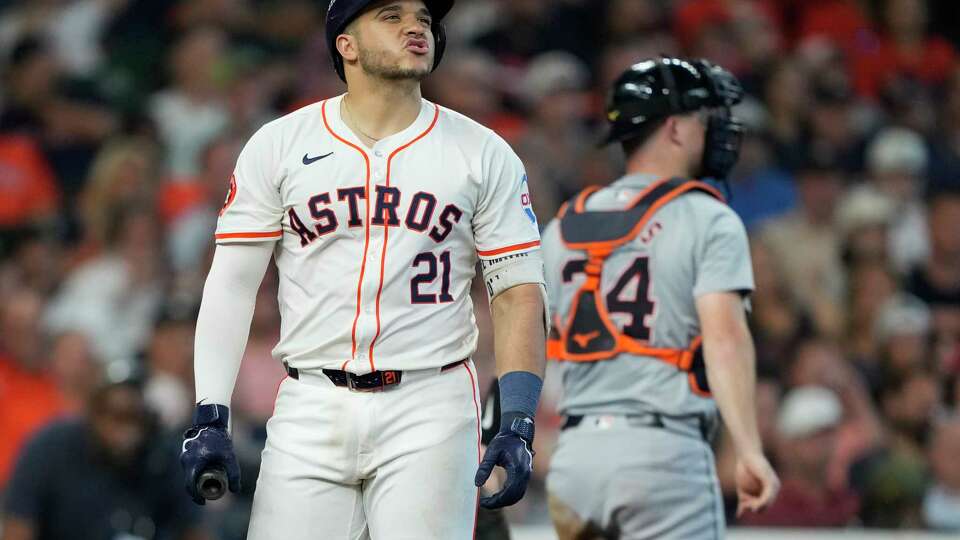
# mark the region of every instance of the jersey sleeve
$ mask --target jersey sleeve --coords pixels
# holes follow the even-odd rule
[[[283,208],[279,191],[279,141],[272,137],[267,125],[257,131],[250,139],[241,152],[229,184],[227,196],[219,216],[215,235],[217,243],[264,241],[278,240],[282,235],[281,223],[283,215]]]
[[[562,280],[563,249],[558,220],[552,220],[543,231],[543,244],[542,248],[545,271],[545,280],[548,299],[548,306],[550,313],[555,315],[559,313],[559,302],[562,292],[561,284]]]
[[[695,298],[712,292],[739,292],[746,294],[754,290],[754,285],[747,233],[741,220],[729,207],[704,195],[702,199],[705,203],[702,215],[706,217],[702,224],[702,242],[696,250],[696,267],[694,293]]]
[[[508,253],[517,253],[539,248],[540,240],[537,219],[532,208],[526,173],[522,163],[506,142],[494,134],[483,148],[482,160],[483,174],[480,198],[473,222],[476,248],[480,258],[492,258]]]

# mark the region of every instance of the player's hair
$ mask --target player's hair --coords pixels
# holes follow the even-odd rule
[[[621,144],[625,157],[628,158],[648,141],[653,134],[662,126],[665,124],[669,116],[653,119],[645,123],[630,137],[622,141]]]

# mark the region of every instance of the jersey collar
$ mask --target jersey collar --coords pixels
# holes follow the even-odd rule
[[[341,104],[345,94],[330,99],[326,104],[326,113],[330,129],[338,136],[355,144],[364,151],[379,156],[386,156],[395,149],[408,143],[427,129],[433,120],[435,106],[425,99],[421,99],[421,106],[417,117],[412,123],[402,130],[389,136],[383,138],[372,147],[366,146],[360,138],[347,126],[341,115]]]

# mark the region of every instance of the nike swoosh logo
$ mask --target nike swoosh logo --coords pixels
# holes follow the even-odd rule
[[[326,154],[315,157],[309,157],[308,154],[304,154],[302,161],[304,165],[309,165],[315,162],[325,158],[333,154],[332,152]]]

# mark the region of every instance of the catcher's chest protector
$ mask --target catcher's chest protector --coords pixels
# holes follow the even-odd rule
[[[611,320],[603,294],[599,294],[604,262],[619,247],[633,240],[645,227],[654,214],[666,204],[683,194],[694,190],[707,193],[724,202],[723,196],[715,189],[704,182],[680,178],[671,178],[655,182],[641,192],[623,211],[586,211],[585,204],[587,199],[598,187],[588,188],[561,208],[559,214],[562,240],[569,249],[585,251],[587,258],[584,270],[587,279],[575,294],[566,320],[559,321],[558,336],[548,343],[548,355],[555,360],[580,362],[606,360],[622,353],[658,358],[688,373],[692,389],[698,394],[709,395],[700,347],[701,337],[697,336],[687,349],[655,348],[645,340],[640,340],[624,334]]]

